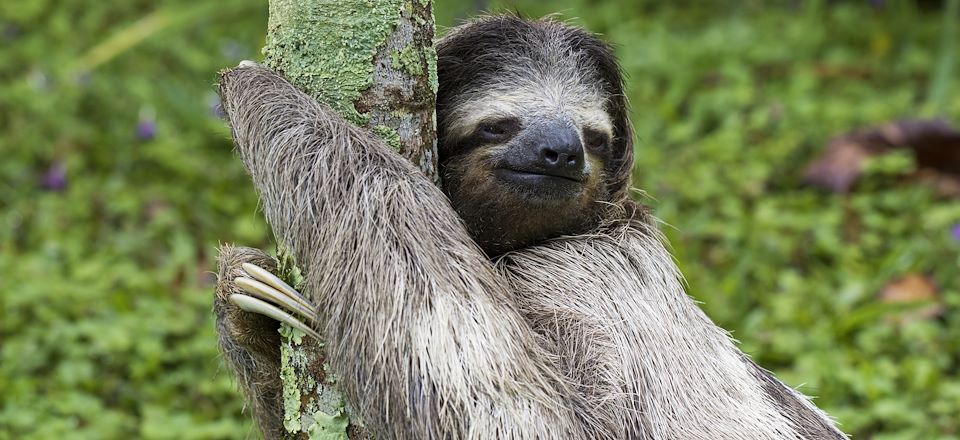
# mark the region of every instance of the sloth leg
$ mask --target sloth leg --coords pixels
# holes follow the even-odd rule
[[[226,364],[234,372],[240,387],[265,438],[270,439],[283,438],[282,416],[280,412],[282,405],[282,385],[277,374],[280,364],[278,322],[270,317],[246,311],[229,298],[245,295],[244,284],[239,284],[234,280],[248,276],[243,265],[253,265],[268,273],[276,268],[276,260],[257,249],[225,245],[220,248],[218,259],[219,263],[218,280],[214,302],[214,309],[220,348]]]

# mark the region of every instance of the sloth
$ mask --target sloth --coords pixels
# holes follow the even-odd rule
[[[376,438],[703,439],[842,439],[847,437],[809,400],[754,363],[687,296],[682,279],[649,211],[629,198],[633,145],[622,76],[610,46],[583,30],[557,21],[492,15],[457,27],[438,42],[438,137],[442,190],[369,131],[354,126],[268,69],[247,62],[222,74],[220,91],[238,153],[259,190],[266,219],[307,272],[303,286],[315,294],[310,302],[274,276],[275,262],[258,250],[223,246],[215,308],[221,347],[267,439],[282,437],[277,322],[285,321],[326,342],[327,362],[348,402]]]

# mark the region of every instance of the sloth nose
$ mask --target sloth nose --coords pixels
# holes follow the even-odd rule
[[[579,177],[582,172],[584,157],[583,148],[576,131],[568,127],[564,127],[546,132],[540,142],[538,155],[539,165],[546,171],[551,171],[563,177]]]

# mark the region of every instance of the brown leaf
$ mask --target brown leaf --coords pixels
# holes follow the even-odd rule
[[[955,174],[945,173],[930,169],[924,169],[919,171],[916,177],[918,181],[933,188],[936,194],[941,197],[950,198],[960,198],[960,174]]]
[[[829,143],[824,153],[807,167],[804,173],[804,182],[835,192],[846,193],[851,189],[858,179],[861,173],[864,161],[868,158],[879,153],[858,142],[847,139],[837,139]]]
[[[893,145],[908,147],[913,150],[919,166],[933,169],[945,173],[960,175],[960,133],[944,120],[917,120],[913,121],[903,121],[892,124],[899,133],[898,142]]]
[[[944,307],[940,300],[938,289],[935,282],[927,276],[916,274],[909,274],[888,282],[879,295],[880,302],[892,304],[930,303],[931,305],[908,310],[890,317],[893,322],[903,323],[920,319],[929,319],[937,316],[942,313]]]
[[[835,192],[848,192],[855,184],[860,177],[864,160],[869,157],[882,154],[898,148],[908,148],[913,152],[919,167],[937,173],[960,177],[960,133],[944,120],[901,120],[835,137],[828,142],[824,152],[807,167],[804,173],[804,182],[822,188]]]

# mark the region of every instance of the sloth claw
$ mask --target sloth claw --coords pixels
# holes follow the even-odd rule
[[[318,317],[311,303],[294,289],[273,274],[255,265],[248,263],[243,263],[242,268],[251,278],[241,276],[234,279],[234,283],[250,295],[234,294],[229,296],[230,301],[245,311],[261,314],[290,325],[303,331],[309,335],[319,339],[320,335],[309,325],[317,323]]]
[[[248,312],[260,314],[290,325],[319,340],[321,337],[317,332],[310,328],[300,320],[269,303],[254,297],[240,294],[233,294],[228,297],[230,301],[241,309]]]
[[[243,270],[254,278],[276,289],[307,309],[312,309],[313,305],[297,291],[274,274],[256,265],[249,263],[242,263]]]

